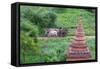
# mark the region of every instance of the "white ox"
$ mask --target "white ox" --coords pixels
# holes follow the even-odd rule
[[[58,31],[55,29],[49,29],[48,31],[48,35],[46,36],[51,37],[57,37],[58,35]]]

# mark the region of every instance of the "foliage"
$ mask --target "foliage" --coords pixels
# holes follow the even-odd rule
[[[38,43],[36,43],[34,39],[33,39],[24,32],[21,32],[20,39],[20,50],[21,48],[20,52],[21,50],[20,54],[21,58],[20,56],[21,60],[21,63],[26,63],[27,61],[27,56],[34,56],[38,54],[39,56],[40,52],[40,46],[39,48]]]
[[[51,62],[66,61],[67,57],[66,52],[67,54],[68,48],[71,42],[74,35],[75,35],[75,31],[78,23],[78,19],[80,15],[82,16],[83,20],[83,22],[85,34],[87,37],[96,35],[95,34],[95,17],[94,10],[92,9],[79,9],[63,8],[53,7],[55,8],[49,7],[48,9],[48,7],[26,6],[21,6],[20,15],[21,15],[20,20],[20,30],[21,28],[20,35],[20,60],[22,64],[25,63],[34,63]],[[45,29],[47,29],[48,28],[62,28],[66,30],[68,34],[67,35],[66,37],[56,38],[58,37],[50,38],[44,37],[45,35]],[[95,59],[95,38],[87,38],[87,43],[88,45],[92,55],[92,59]]]
[[[56,15],[55,13],[50,11],[51,12],[48,12],[44,14],[43,15],[43,27],[48,28],[50,28],[55,27]]]
[[[37,12],[36,12],[32,10],[33,8],[31,7],[27,8],[22,6],[21,9],[22,7],[21,14],[21,23],[22,21],[21,25],[22,23],[21,28],[28,30],[29,28],[29,31],[31,27],[35,25],[36,26],[38,27],[38,31],[39,29],[41,34],[39,34],[40,36],[44,35],[44,28],[56,27],[55,23],[57,15],[56,17],[56,13],[55,13],[52,11],[48,11],[44,13],[42,13],[46,10],[44,9],[40,10],[42,9],[40,7],[37,11],[36,9]],[[34,9],[35,9],[36,8],[34,8]],[[43,10],[44,10],[44,11],[43,12]],[[42,12],[41,13],[41,11],[42,11]],[[33,24],[33,25],[32,26],[32,24]]]
[[[46,39],[41,39],[43,38],[39,39],[38,38],[39,43],[39,47],[41,47],[41,52],[39,56],[39,54],[34,56],[32,56],[32,53],[28,52],[26,52],[31,54],[27,56],[26,55],[27,59],[26,59],[28,63],[33,62],[31,63],[45,62],[53,62],[66,61],[67,57],[67,52],[70,45],[71,40],[72,42],[73,37],[69,36],[71,37],[66,37],[58,39],[60,38],[58,38],[48,39],[50,38]],[[87,40],[89,49],[90,49],[92,55],[92,59],[95,59],[95,45],[94,38],[88,38]]]

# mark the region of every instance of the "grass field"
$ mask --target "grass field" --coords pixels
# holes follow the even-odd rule
[[[66,61],[67,59],[67,52],[71,42],[73,40],[73,36],[69,36],[62,38],[63,37],[59,38],[51,38],[53,37],[49,38],[47,38],[43,37],[45,38],[39,37],[38,39],[39,43],[39,47],[41,47],[41,53],[42,54],[33,56],[32,54],[33,52],[30,53],[30,55],[24,57],[25,59],[24,63],[36,63],[40,62],[38,63],[45,62],[53,62]],[[91,52],[92,56],[91,60],[92,59],[95,59],[95,37],[93,36],[87,36],[86,39],[87,37],[86,41],[87,39],[87,44]]]

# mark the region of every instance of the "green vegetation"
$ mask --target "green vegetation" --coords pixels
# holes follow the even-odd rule
[[[67,51],[74,36],[78,21],[78,17],[81,15],[83,17],[83,21],[85,34],[87,36],[87,43],[92,53],[92,59],[95,59],[95,37],[92,37],[95,36],[95,16],[94,12],[91,11],[94,9],[80,9],[62,8],[43,7],[39,7],[35,6],[36,7],[30,6],[21,6],[20,9],[21,18],[20,21],[21,22],[20,25],[21,30],[20,37],[20,58],[21,64],[28,63],[34,63],[51,62],[66,61],[67,57]],[[51,38],[45,37],[45,29],[50,28],[60,28],[60,27],[68,30],[68,35],[65,37],[57,37]],[[92,38],[88,38],[88,37],[92,36],[91,37]]]

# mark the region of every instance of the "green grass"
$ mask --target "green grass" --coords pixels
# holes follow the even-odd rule
[[[80,12],[80,9],[69,9],[65,10],[65,12],[58,14],[57,13],[57,18],[56,25],[59,27],[63,27],[67,28],[69,32],[68,33],[69,37],[70,35],[74,35],[74,32],[78,24],[78,19],[80,14],[81,14],[83,19],[82,18],[84,28],[85,30],[86,35],[88,36],[88,35],[92,36],[95,35],[95,15],[94,17],[93,13],[91,13],[85,10],[82,11],[84,12]]]
[[[87,43],[90,50],[91,51],[92,59],[95,59],[95,53],[96,55],[95,50],[96,47],[95,42],[95,38],[89,38],[91,39],[87,39]]]
[[[66,38],[61,39],[59,38],[59,39],[47,39],[47,40],[42,40],[42,42],[45,43],[42,45],[44,47],[42,48],[43,54],[45,56],[48,58],[45,60],[45,62],[53,62],[54,61],[56,62],[56,61],[65,61],[66,60],[66,52],[70,43],[70,39],[66,39]],[[41,41],[41,40],[40,40]],[[45,58],[44,59],[45,59]]]
[[[32,55],[30,52],[30,55],[25,56],[25,62],[22,63],[34,63],[49,62],[53,62],[66,61],[67,57],[67,52],[71,42],[72,42],[73,38],[72,40],[73,36],[69,36],[71,37],[57,38],[40,39],[38,38],[40,45],[39,43],[40,46],[38,47],[41,47],[41,51],[40,55]],[[87,43],[92,55],[92,59],[95,59],[95,38],[87,38]],[[22,59],[24,59],[23,57]]]

